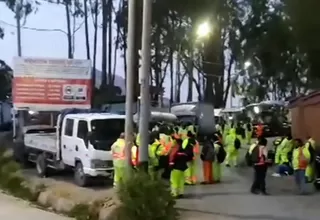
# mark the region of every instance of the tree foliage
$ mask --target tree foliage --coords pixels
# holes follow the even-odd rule
[[[319,40],[320,34],[320,18],[318,15],[318,10],[320,6],[320,1],[315,0],[293,1],[288,0],[284,0],[286,7],[286,11],[290,18],[290,25],[293,29],[294,36],[297,40],[297,42],[302,52],[306,54],[307,61],[310,66],[309,72],[311,77],[317,80],[318,85],[320,77],[319,71],[320,67],[319,59],[320,53],[320,44]]]
[[[0,101],[3,101],[8,99],[11,94],[11,88],[12,74],[12,70],[4,61],[0,60]]]
[[[266,0],[197,0],[153,0],[153,8],[151,45],[152,51],[150,76],[153,85],[160,91],[170,72],[170,97],[180,102],[180,87],[182,83],[187,81],[188,87],[188,101],[192,99],[194,87],[198,93],[199,100],[203,100],[214,103],[217,108],[225,106],[230,87],[233,95],[241,95],[246,98],[249,103],[269,99],[284,99],[319,88],[320,82],[319,65],[320,45],[319,41],[320,29],[320,19],[316,14],[320,4],[319,0],[280,0],[276,1]],[[106,91],[111,91],[108,84],[113,81],[115,72],[117,49],[122,50],[125,75],[127,68],[126,64],[128,9],[128,0],[120,0],[117,6],[113,0],[107,0],[102,4],[92,0],[46,0],[53,3],[62,4],[68,12],[66,18],[69,24],[71,19],[82,19],[88,27],[88,15],[92,17],[95,29],[94,35],[93,58],[94,68],[96,61],[97,29],[102,28],[103,57],[102,70],[102,88]],[[142,0],[137,2],[137,11],[135,33],[137,37],[136,48],[137,53],[136,72],[138,78],[139,58],[138,50],[141,48]],[[209,22],[212,27],[211,35],[201,39],[196,36],[197,27],[204,21]],[[38,1],[25,1],[21,11],[24,17],[37,10]],[[74,50],[74,34],[68,27],[68,57],[73,58]],[[0,0],[5,3],[12,11],[16,10],[16,0]],[[90,58],[89,32],[86,26],[86,40],[87,58]],[[111,48],[112,36],[116,36],[115,43],[115,51]],[[112,20],[116,25],[116,35],[112,34]],[[152,95],[155,100],[159,100],[159,92]],[[252,66],[245,68],[245,61],[250,61]],[[0,26],[0,38],[4,36]],[[102,14],[102,19],[97,19]],[[139,85],[137,81],[135,86]]]

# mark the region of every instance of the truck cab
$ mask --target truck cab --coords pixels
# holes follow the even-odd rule
[[[190,122],[198,127],[198,130],[199,136],[212,135],[215,131],[215,118],[214,107],[212,104],[208,103],[191,102],[189,103],[183,103],[177,104],[172,106],[170,110],[171,113],[177,116],[178,119],[182,122]]]
[[[72,114],[59,115],[57,121],[57,125],[54,130],[42,129],[33,129],[32,132],[26,132],[24,136],[24,142],[28,155],[28,160],[32,162],[36,163],[37,171],[40,176],[46,176],[48,173],[48,169],[62,170],[71,167],[74,171],[74,177],[77,185],[83,186],[88,184],[89,179],[97,177],[112,177],[113,169],[111,146],[117,139],[124,130],[125,120],[125,116],[116,114],[104,113],[70,113]]]

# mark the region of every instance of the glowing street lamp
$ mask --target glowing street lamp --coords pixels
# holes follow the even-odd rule
[[[253,64],[249,61],[246,61],[244,64],[244,68],[247,69]]]
[[[197,30],[197,35],[199,38],[206,37],[211,33],[211,28],[209,23],[207,22],[203,22],[205,23],[200,24]]]

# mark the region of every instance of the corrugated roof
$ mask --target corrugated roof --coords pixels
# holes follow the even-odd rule
[[[320,96],[320,91],[315,91],[313,92],[312,92],[307,95],[302,95],[294,98],[290,100],[289,101],[288,107],[291,108],[293,108],[300,105],[309,100],[318,96]]]

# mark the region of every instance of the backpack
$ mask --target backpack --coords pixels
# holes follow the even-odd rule
[[[234,142],[234,146],[236,150],[237,148],[237,150],[241,148],[241,140],[240,142],[239,138],[236,138]]]
[[[249,153],[249,150],[248,150],[245,156],[245,159],[247,166],[252,166],[253,164],[251,156]]]
[[[218,144],[220,146],[219,150],[217,154],[217,162],[221,164],[222,163],[223,163],[226,157],[226,152],[222,144],[218,142],[215,144]]]
[[[203,160],[206,161],[212,161],[212,163],[215,159],[215,151],[213,143],[211,141],[209,142],[204,143],[206,144],[203,148]]]

